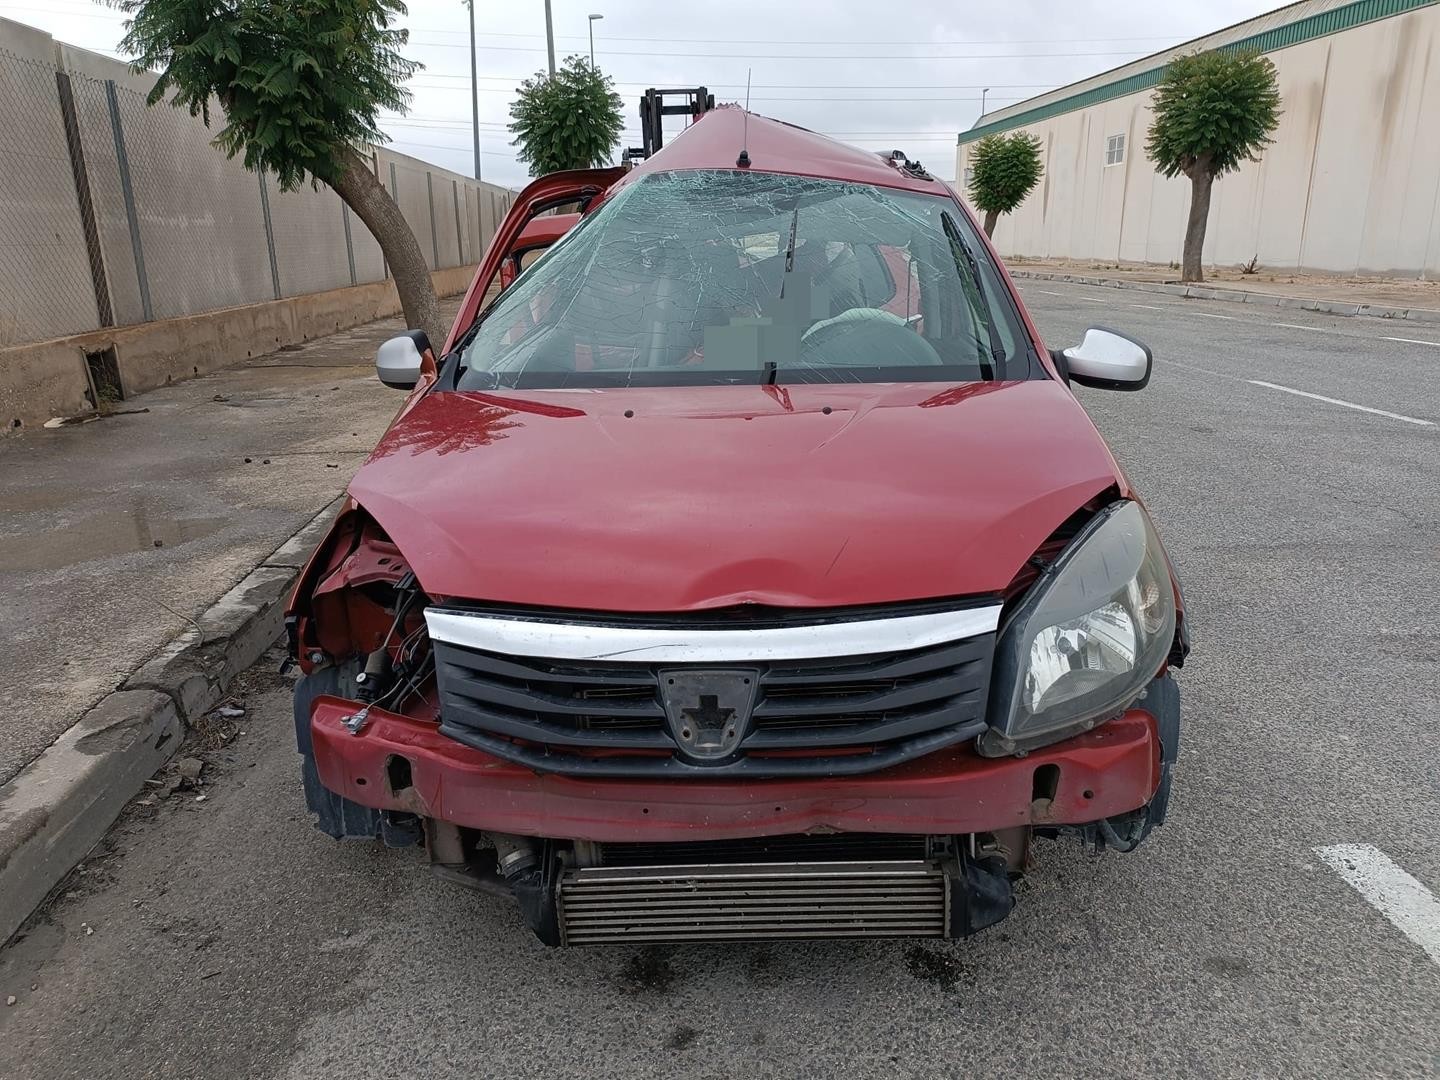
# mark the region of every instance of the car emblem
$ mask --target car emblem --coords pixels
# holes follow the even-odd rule
[[[755,669],[701,669],[676,668],[659,670],[661,695],[671,736],[685,756],[698,761],[714,761],[731,756],[748,733],[758,689],[760,672]]]

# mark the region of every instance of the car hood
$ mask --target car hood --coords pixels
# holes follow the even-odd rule
[[[1006,383],[698,387],[428,394],[398,419],[350,484],[350,493],[397,543],[429,595],[541,606],[639,612],[681,611],[746,603],[807,607],[838,606],[1001,592],[1049,534],[1085,501],[1125,480],[1091,422],[1064,385],[1049,380]]]

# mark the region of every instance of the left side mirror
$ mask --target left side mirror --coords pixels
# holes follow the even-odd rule
[[[1103,327],[1089,327],[1079,345],[1063,349],[1064,367],[1072,381],[1094,388],[1133,391],[1145,388],[1151,375],[1152,354],[1147,346],[1119,332]]]
[[[420,378],[424,356],[430,349],[428,338],[423,330],[412,330],[385,341],[379,348],[376,355],[376,372],[380,381],[388,387],[408,390],[414,388]]]

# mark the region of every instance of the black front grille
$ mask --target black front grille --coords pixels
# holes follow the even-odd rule
[[[668,866],[694,864],[753,864],[803,862],[860,862],[924,860],[931,856],[929,838],[922,835],[837,833],[810,835],[791,834],[766,837],[698,842],[645,842],[607,843],[599,845],[598,866]]]
[[[658,668],[718,666],[551,660],[503,655],[435,641],[443,732],[456,740],[544,771],[627,776],[740,772],[756,776],[854,774],[884,767],[975,736],[982,729],[995,635],[986,634],[964,640],[892,654],[748,664],[760,671],[759,691],[748,733],[735,756],[715,764],[688,761],[677,753],[661,699]]]

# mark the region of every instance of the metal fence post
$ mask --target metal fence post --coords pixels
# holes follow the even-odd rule
[[[85,239],[100,327],[114,326],[115,322],[88,174],[86,167],[70,77],[66,71],[56,71],[56,77],[58,94],[81,218],[82,229]]]
[[[352,287],[358,283],[354,253],[349,209],[347,204],[341,199],[342,216],[350,280]]]
[[[460,193],[457,180],[452,179],[452,197],[455,214],[455,219],[457,246],[457,266],[465,265],[464,251],[463,232],[461,224]]]
[[[274,299],[281,299],[282,295],[271,213],[264,170],[257,170],[263,219],[271,272]]]
[[[105,87],[117,160],[117,165],[132,247],[144,321],[152,321],[154,317],[150,289],[145,264],[141,235],[136,207],[126,146],[120,114],[115,81],[106,79]]]
[[[426,174],[428,199],[433,261],[432,265],[434,269],[440,269],[440,260],[438,250],[438,240],[434,204],[433,181],[433,174],[427,170]]]

